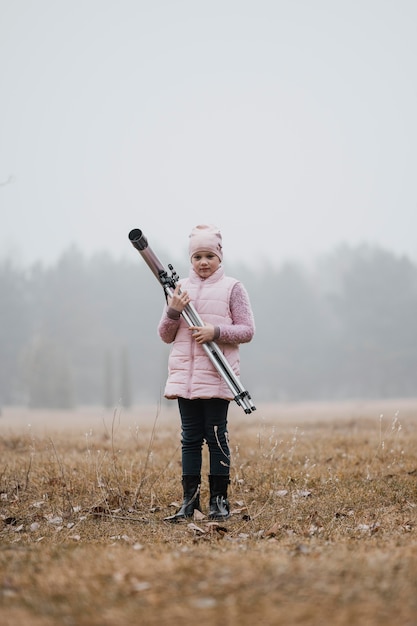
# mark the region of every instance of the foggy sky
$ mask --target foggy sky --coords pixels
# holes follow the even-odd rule
[[[225,257],[254,263],[292,259],[305,260],[345,242],[355,245],[365,241],[417,258],[416,148],[417,144],[417,3],[413,0],[148,0],[0,0],[0,258],[8,255],[25,264],[38,259],[51,263],[73,242],[88,254],[101,249],[126,258],[135,254],[126,238],[131,228],[142,228],[156,252],[160,246],[176,254],[185,251],[189,232],[196,223],[216,223],[223,232]]]

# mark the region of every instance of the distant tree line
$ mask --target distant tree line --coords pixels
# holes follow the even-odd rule
[[[255,316],[256,334],[252,343],[242,346],[242,380],[256,402],[286,400],[372,398],[416,396],[417,390],[417,266],[410,260],[380,248],[364,245],[357,247],[340,247],[310,268],[291,262],[256,269],[240,264],[226,263],[227,273],[241,279],[249,292]],[[169,347],[160,342],[156,329],[164,304],[162,289],[141,258],[136,256],[129,260],[117,260],[104,253],[88,258],[75,248],[69,248],[54,266],[35,264],[29,268],[19,267],[8,258],[0,263],[0,405],[24,404],[33,407],[70,408],[78,405],[99,404],[109,407],[158,402],[163,395]],[[176,268],[183,277],[188,268]]]

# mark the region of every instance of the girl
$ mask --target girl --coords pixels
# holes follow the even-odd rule
[[[189,277],[177,284],[172,296],[168,301],[158,327],[159,336],[165,342],[173,345],[170,353],[168,367],[169,372],[164,394],[166,398],[177,399],[181,418],[182,436],[182,470],[183,504],[175,514],[165,519],[172,522],[192,517],[195,509],[200,509],[200,491],[203,442],[207,443],[209,451],[209,476],[210,498],[209,518],[219,520],[228,518],[230,513],[227,491],[229,482],[230,460],[227,427],[227,418],[229,403],[233,398],[231,391],[202,348],[202,343],[215,341],[224,353],[235,374],[239,377],[239,344],[250,341],[255,333],[254,320],[248,295],[243,285],[235,279],[225,275],[222,265],[223,254],[221,233],[214,225],[199,225],[192,230],[189,240],[189,251],[191,266]],[[191,301],[204,322],[203,326],[188,326],[181,316],[181,312]]]

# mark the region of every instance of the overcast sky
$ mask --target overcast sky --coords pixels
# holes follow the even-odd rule
[[[142,228],[155,252],[185,253],[190,229],[198,223],[215,223],[223,231],[225,258],[257,263],[267,260],[310,259],[345,242],[355,245],[365,241],[417,259],[417,1],[411,0],[0,0],[0,257],[9,256],[24,264],[39,259],[51,263],[73,243],[87,253],[105,249],[118,257],[136,254],[127,238],[131,228]]]

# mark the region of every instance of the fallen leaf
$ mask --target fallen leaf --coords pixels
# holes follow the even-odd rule
[[[312,492],[308,490],[297,490],[293,495],[293,497],[297,498],[298,497],[310,497],[312,494]]]
[[[196,533],[201,534],[206,534],[207,531],[205,530],[193,523],[189,523],[188,526],[189,529]]]
[[[94,517],[102,517],[103,515],[107,515],[109,514],[109,510],[108,507],[104,507],[100,505],[99,505],[91,508],[90,510]]]
[[[279,531],[281,527],[279,523],[277,522],[276,522],[266,531],[265,536],[268,537],[275,537],[276,535]]]
[[[206,517],[206,515],[197,509],[194,510],[193,519],[196,521],[201,521],[205,519]]]
[[[237,515],[247,510],[247,508],[246,506],[242,506],[244,507],[232,509],[230,512],[230,515]]]
[[[45,518],[50,524],[60,524],[63,522],[63,518],[60,516],[46,515]]]

